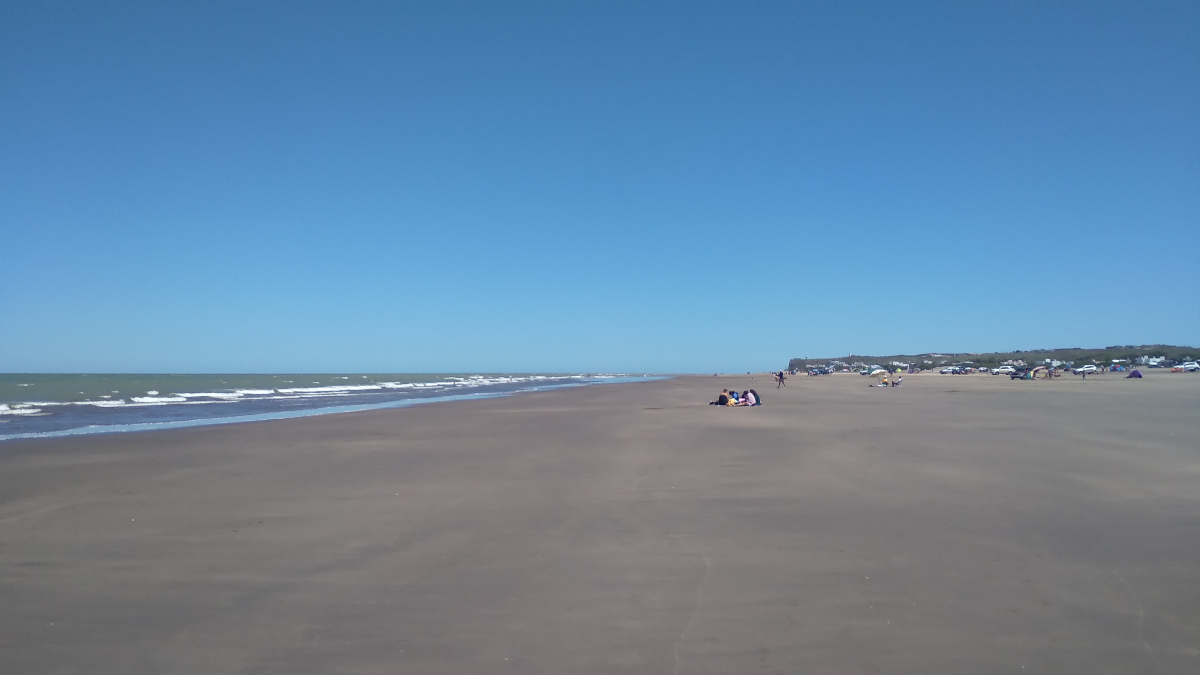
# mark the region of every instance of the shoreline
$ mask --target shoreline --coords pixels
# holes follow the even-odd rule
[[[262,413],[220,416],[171,421],[97,425],[89,425],[60,430],[7,434],[0,433],[0,442],[41,438],[58,438],[116,433],[130,433],[256,422],[410,407],[425,404],[504,397],[525,393],[565,388],[628,383],[634,381],[651,381],[673,377],[669,375],[655,375],[633,376],[597,376],[593,381],[550,384],[537,384],[506,391],[438,395],[394,400],[376,403],[349,404],[277,411]]]

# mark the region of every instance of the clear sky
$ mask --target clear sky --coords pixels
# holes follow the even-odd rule
[[[740,371],[779,368],[791,357],[1200,342],[1200,2],[817,3],[213,2],[12,2],[0,8],[0,371],[371,371]]]

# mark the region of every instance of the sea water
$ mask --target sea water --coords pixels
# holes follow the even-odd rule
[[[178,375],[136,374],[0,374],[0,440],[143,430],[283,418],[403,406],[426,402],[496,396],[547,388],[658,379],[654,376],[617,374],[182,374]]]

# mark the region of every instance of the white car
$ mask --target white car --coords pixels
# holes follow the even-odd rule
[[[1200,364],[1195,361],[1191,361],[1183,363],[1181,367],[1187,372],[1196,372],[1200,371]]]
[[[1015,367],[1006,365],[993,369],[992,373],[997,375],[1006,374],[1010,375],[1015,372]]]
[[[1094,373],[1098,372],[1098,367],[1092,364],[1088,364],[1074,369],[1075,374]]]

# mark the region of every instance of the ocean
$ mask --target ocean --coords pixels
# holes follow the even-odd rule
[[[549,388],[659,379],[648,375],[603,374],[358,374],[0,374],[0,440],[134,431],[262,420],[406,406],[428,402],[499,396]]]

